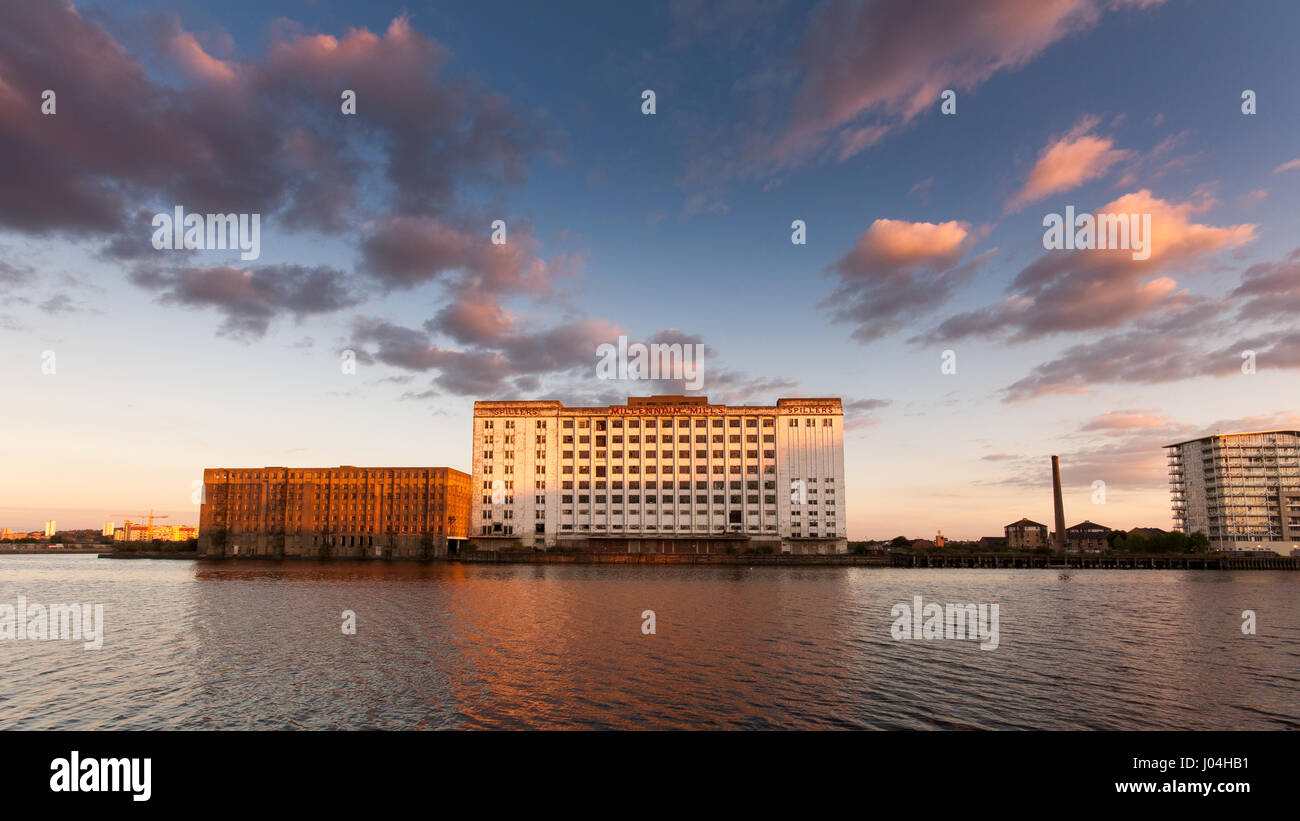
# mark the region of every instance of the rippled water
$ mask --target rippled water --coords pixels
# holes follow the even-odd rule
[[[211,563],[143,560],[111,561],[88,556],[0,556],[0,602],[103,603],[106,625],[104,648],[94,651],[72,641],[0,640],[0,729],[278,728],[847,728],[1274,729],[1300,726],[1300,574],[1281,572],[1072,571],[1068,580],[1051,571],[824,568],[495,566],[334,563]],[[970,641],[894,641],[890,607],[919,595],[938,603],[998,603],[1001,645],[991,652]],[[1257,612],[1258,635],[1241,634],[1241,612]],[[357,634],[342,634],[343,610],[356,611]],[[656,612],[657,635],[642,635],[642,613]]]

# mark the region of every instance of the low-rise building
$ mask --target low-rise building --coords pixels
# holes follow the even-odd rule
[[[1005,534],[1007,545],[1011,550],[1031,550],[1049,545],[1048,536],[1048,529],[1046,525],[1024,518],[1005,526]]]
[[[1109,536],[1113,529],[1086,520],[1073,526],[1066,528],[1065,533],[1066,548],[1067,552],[1092,553],[1104,552],[1109,549]]]
[[[150,525],[137,523],[127,520],[122,527],[115,527],[111,535],[115,541],[152,541],[156,540],[173,541],[182,541],[198,538],[199,528],[190,526],[170,525]]]

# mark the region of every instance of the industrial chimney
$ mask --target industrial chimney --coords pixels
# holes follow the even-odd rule
[[[1054,500],[1055,528],[1054,546],[1057,551],[1065,552],[1065,530],[1062,492],[1060,475],[1059,460],[1057,455],[1052,455],[1052,469]]]

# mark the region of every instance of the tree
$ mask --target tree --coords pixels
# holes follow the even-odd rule
[[[1208,538],[1203,532],[1198,530],[1188,537],[1188,548],[1190,552],[1208,552],[1210,545]]]
[[[890,546],[895,547],[905,547],[910,546],[911,542],[907,537],[899,535],[890,541]]]

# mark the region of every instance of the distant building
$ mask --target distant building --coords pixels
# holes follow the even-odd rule
[[[0,530],[0,540],[10,540],[15,538],[10,528],[4,528]]]
[[[45,523],[44,538],[52,538],[57,531],[56,528],[56,520],[49,520]]]
[[[1086,520],[1085,521],[1065,529],[1066,540],[1066,550],[1070,552],[1091,553],[1103,552],[1109,549],[1109,536],[1113,529]]]
[[[910,545],[911,549],[923,549],[936,547],[935,542],[928,540],[918,539],[912,541]]]
[[[1048,529],[1046,525],[1023,518],[1005,526],[1005,535],[1007,546],[1014,550],[1030,550],[1049,545],[1048,534]]]
[[[108,520],[103,527],[101,535],[110,537],[114,536],[115,528],[114,522]]]
[[[428,558],[457,550],[466,540],[470,506],[470,475],[445,467],[404,468],[343,466],[335,468],[315,468],[205,469],[198,541],[199,553],[211,556],[262,556]]]
[[[1291,429],[1229,434],[1218,434],[1166,445],[1175,529],[1189,535],[1200,530],[1207,536],[1212,550],[1225,551],[1267,549],[1282,556],[1300,547],[1300,432]]]
[[[135,523],[127,520],[122,527],[113,529],[112,536],[115,541],[150,541],[154,540],[181,541],[198,538],[200,528],[187,526],[171,525],[153,525],[151,529],[147,524]]]
[[[936,536],[935,542],[935,546],[939,548],[944,547],[945,543],[945,539],[940,529]]]
[[[1002,536],[994,537],[990,536],[980,537],[977,543],[977,547],[982,550],[993,550],[1003,548],[1007,546],[1008,540],[1006,536]]]

